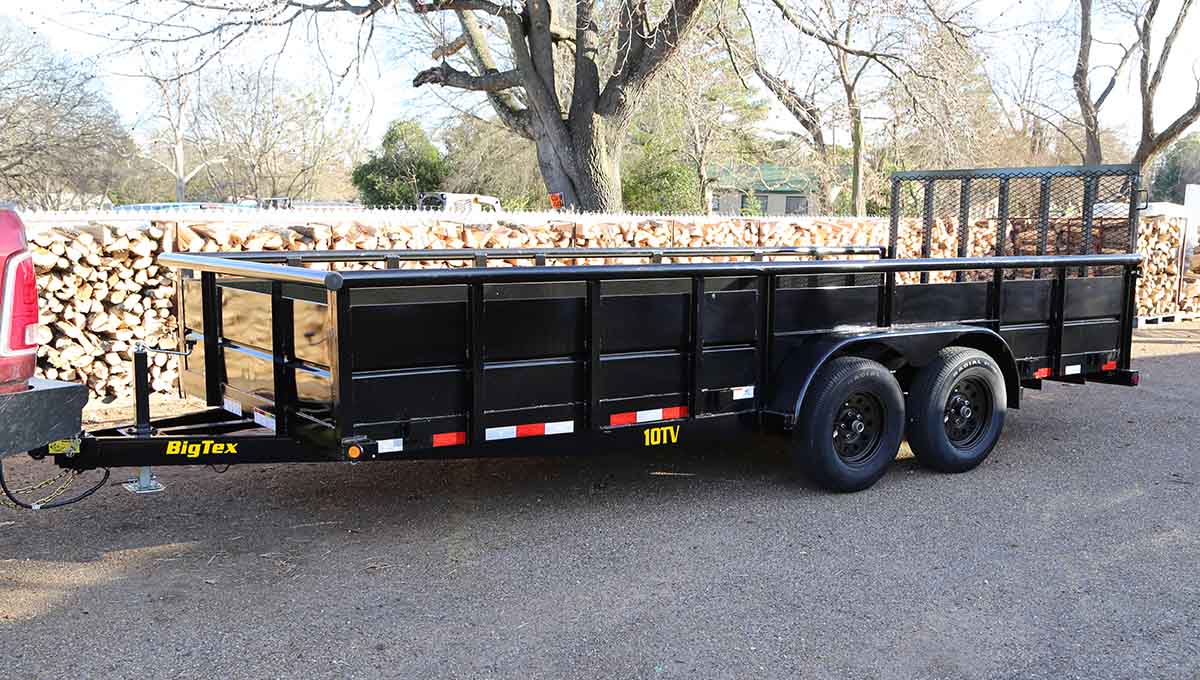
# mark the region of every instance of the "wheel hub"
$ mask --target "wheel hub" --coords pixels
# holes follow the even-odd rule
[[[991,397],[989,387],[976,377],[968,377],[962,379],[954,385],[947,400],[944,411],[944,425],[947,436],[952,444],[960,448],[970,447],[983,435],[990,420]]]
[[[860,462],[870,457],[878,446],[882,431],[884,411],[881,402],[871,394],[863,393],[856,393],[849,396],[843,403],[834,420],[832,434],[834,446],[839,456],[848,462]]]

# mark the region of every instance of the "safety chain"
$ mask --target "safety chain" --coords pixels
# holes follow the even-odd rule
[[[65,478],[62,484],[47,496],[32,504],[37,505],[43,505],[61,496],[80,473],[74,470],[63,470],[58,475],[35,484],[13,490],[13,494],[25,494],[48,487]],[[10,501],[2,494],[0,494],[0,504],[11,509],[22,509]]]

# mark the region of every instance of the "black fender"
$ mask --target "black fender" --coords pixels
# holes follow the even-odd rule
[[[963,325],[946,325],[931,327],[895,328],[875,330],[832,332],[781,347],[784,354],[781,362],[772,370],[774,377],[765,412],[783,417],[786,427],[797,422],[804,399],[817,373],[829,360],[841,356],[862,356],[878,360],[892,368],[903,365],[919,368],[932,361],[941,350],[952,345],[973,347],[989,354],[999,364],[1005,380],[1008,408],[1019,408],[1021,388],[1015,359],[1007,343],[998,333],[987,328]]]

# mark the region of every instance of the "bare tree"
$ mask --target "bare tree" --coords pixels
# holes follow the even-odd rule
[[[260,199],[273,197],[316,198],[323,181],[333,174],[348,175],[348,160],[355,146],[345,113],[336,110],[336,100],[319,90],[275,78],[272,64],[266,63],[254,69],[224,68],[203,78],[200,94],[192,106],[195,144],[205,157],[223,160],[219,165],[209,163],[205,168],[209,183],[223,196]]]
[[[825,0],[821,2],[802,2],[794,0],[770,0],[770,7],[805,40],[816,44],[827,56],[825,63],[841,93],[841,103],[851,140],[851,204],[854,215],[863,215],[866,211],[864,180],[866,145],[863,113],[889,82],[905,83],[912,78],[938,80],[937,73],[915,69],[913,54],[920,44],[912,38],[924,23],[936,24],[959,40],[967,40],[970,31],[964,22],[963,10],[952,11],[935,6],[932,0]],[[816,96],[823,88],[810,85],[819,78],[811,73],[804,75],[810,84],[807,89],[794,86],[777,73],[765,68],[756,58],[758,77],[807,131],[815,146],[824,147],[822,128],[830,122],[828,116],[820,114]]]
[[[712,189],[721,171],[730,172],[761,155],[761,142],[755,128],[766,116],[767,109],[763,101],[743,87],[725,52],[725,48],[718,38],[720,17],[713,11],[704,23],[681,47],[679,56],[665,71],[664,77],[652,90],[648,108],[638,121],[652,136],[670,140],[676,147],[671,155],[681,158],[695,177],[698,194],[696,204],[707,213],[712,212]]]
[[[443,62],[418,72],[414,86],[435,85],[484,94],[500,120],[521,136],[536,142],[541,173],[550,191],[561,193],[567,205],[586,210],[619,210],[621,203],[619,163],[626,130],[645,87],[654,80],[693,26],[703,0],[675,0],[655,7],[641,0],[622,0],[614,5],[582,0],[562,6],[557,0],[527,0],[521,4],[488,0],[409,0],[410,17],[450,16],[462,33],[435,46]],[[370,38],[380,17],[401,12],[398,0],[227,0],[219,3],[196,0],[173,0],[153,5],[145,0],[97,0],[109,7],[105,14],[127,21],[134,41],[209,41],[202,64],[222,49],[267,27],[287,30],[299,19],[340,15],[362,21],[364,39]],[[159,5],[170,5],[174,11],[164,11]]]
[[[128,146],[129,138],[87,65],[54,54],[48,45],[31,31],[14,22],[0,19],[0,196],[43,208],[82,207],[101,199],[112,179],[113,158]]]
[[[1196,73],[1197,64],[1193,64],[1193,74],[1196,78],[1193,104],[1160,131],[1156,131],[1155,114],[1155,101],[1167,67],[1171,53],[1193,5],[1193,0],[1183,0],[1155,59],[1153,55],[1153,31],[1160,7],[1160,0],[1150,0],[1144,4],[1142,15],[1135,18],[1140,55],[1138,84],[1142,103],[1141,120],[1141,134],[1132,161],[1143,169],[1155,154],[1179,137],[1200,118],[1200,74]]]
[[[1161,0],[1114,0],[1108,5],[1109,13],[1102,14],[1093,0],[1080,0],[1079,27],[1079,52],[1073,78],[1086,144],[1084,163],[1098,163],[1103,161],[1102,129],[1099,118],[1101,108],[1118,84],[1119,76],[1136,55],[1138,60],[1137,71],[1138,93],[1141,101],[1140,134],[1131,161],[1144,169],[1155,154],[1175,140],[1200,118],[1200,77],[1193,63],[1193,73],[1196,77],[1194,99],[1191,105],[1160,130],[1155,120],[1156,102],[1173,50],[1194,5],[1193,0],[1181,0],[1172,18],[1169,13],[1162,14]],[[1096,19],[1102,15],[1132,24],[1134,39],[1126,44],[1111,40],[1101,41],[1095,37]],[[1100,43],[1118,48],[1119,54],[1115,64],[1098,67],[1092,65],[1091,47]],[[1093,93],[1091,75],[1098,69],[1104,69],[1108,76],[1098,95]],[[1170,25],[1155,55],[1155,31],[1164,24]]]
[[[144,67],[140,76],[149,82],[157,107],[150,120],[154,128],[150,143],[151,153],[147,157],[171,176],[175,184],[175,201],[180,202],[186,201],[188,184],[209,166],[224,162],[225,158],[217,157],[206,158],[189,166],[188,159],[190,152],[199,146],[193,131],[196,114],[196,103],[199,84],[197,76],[186,73],[185,60],[178,52],[165,57],[155,49],[144,56]]]
[[[1118,45],[1122,54],[1115,65],[1100,67],[1107,71],[1108,77],[1098,95],[1093,96],[1091,81],[1093,69],[1091,61],[1091,51],[1096,40],[1093,28],[1094,0],[1079,0],[1080,10],[1078,51],[1076,64],[1072,79],[1081,118],[1081,125],[1084,131],[1086,147],[1083,151],[1083,163],[1089,165],[1103,163],[1103,154],[1101,140],[1100,110],[1117,85],[1122,72],[1137,46],[1137,42],[1131,42],[1127,45]]]

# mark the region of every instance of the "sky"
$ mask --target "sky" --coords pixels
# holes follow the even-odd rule
[[[145,119],[152,106],[144,81],[126,75],[138,72],[141,57],[121,52],[110,39],[90,33],[96,29],[95,19],[80,11],[107,0],[41,0],[35,3],[12,0],[0,0],[0,16],[12,17],[37,31],[55,48],[82,59],[93,59],[118,112],[132,126]],[[435,85],[414,89],[410,83],[417,69],[433,64],[425,54],[409,60],[395,56],[404,49],[402,35],[376,34],[370,56],[361,63],[357,74],[338,85],[340,93],[348,98],[362,129],[361,138],[366,146],[375,146],[390,120],[400,117],[415,117],[431,129],[443,102]],[[1005,41],[1028,39],[1023,25],[1038,14],[1067,14],[1075,0],[974,0],[974,10],[994,30],[982,39],[991,43],[990,63],[984,68],[993,68],[1010,53]],[[1195,79],[1200,76],[1200,11],[1196,9],[1178,41],[1155,107],[1160,128],[1189,106],[1196,90]],[[1134,69],[1130,69],[1102,111],[1102,123],[1119,131],[1132,145],[1140,131],[1140,103]],[[294,82],[316,81],[324,88],[333,88],[329,68],[313,59],[312,36],[293,36],[285,59],[279,60],[282,76]],[[269,41],[241,42],[236,57],[251,62],[274,54]],[[343,37],[343,44],[352,44],[352,36],[321,35],[333,61],[347,62],[353,52],[327,47]],[[777,105],[767,123],[779,130],[793,123]],[[1181,0],[1164,0],[1162,13],[1168,17]],[[1092,63],[1103,63],[1112,56],[1098,46]],[[1068,70],[1073,63],[1061,65]]]

